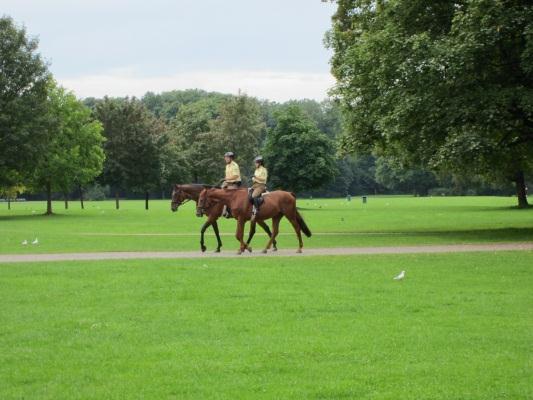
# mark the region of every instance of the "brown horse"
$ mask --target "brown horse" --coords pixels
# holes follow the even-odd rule
[[[263,196],[264,202],[259,211],[256,217],[257,223],[262,223],[266,220],[272,218],[273,222],[273,231],[269,241],[262,253],[266,253],[272,244],[278,234],[280,220],[284,216],[289,220],[295,231],[299,241],[298,253],[302,253],[303,243],[301,235],[302,230],[307,237],[311,237],[311,232],[302,217],[296,209],[296,199],[293,193],[282,191],[274,191]],[[204,209],[221,204],[225,205],[231,208],[233,214],[238,220],[236,235],[237,239],[240,243],[239,255],[246,249],[251,250],[247,243],[243,243],[243,235],[245,222],[251,219],[251,206],[247,190],[240,189],[231,190],[211,188],[207,188],[201,192],[197,205],[197,215],[201,215]],[[255,234],[255,222],[251,222],[250,235]]]
[[[207,188],[212,188],[212,186],[197,184],[188,184],[184,185],[175,185],[172,193],[171,208],[173,212],[177,211],[179,206],[191,200],[195,201],[198,207],[198,201],[201,191]],[[223,204],[219,203],[206,208],[204,213],[207,217],[207,221],[203,225],[201,229],[201,239],[200,243],[202,252],[205,252],[207,248],[204,243],[204,233],[209,226],[212,226],[215,233],[218,245],[215,252],[220,252],[221,247],[222,247],[217,220],[222,214],[223,208]],[[267,224],[261,221],[260,225],[270,238],[272,234]],[[255,229],[254,232],[251,232],[247,241],[247,246],[251,241],[255,233]],[[273,241],[274,250],[277,250],[277,241]]]

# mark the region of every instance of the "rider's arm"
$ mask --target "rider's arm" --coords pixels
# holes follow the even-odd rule
[[[264,184],[266,184],[267,178],[267,172],[265,168],[262,168],[258,170],[257,169],[254,175],[253,181],[257,183]]]

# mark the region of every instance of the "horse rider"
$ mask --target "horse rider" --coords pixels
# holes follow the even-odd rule
[[[241,183],[241,179],[240,170],[238,164],[234,160],[236,155],[230,151],[224,154],[224,159],[226,164],[225,171],[225,177],[222,182],[221,189],[236,189],[240,187]],[[231,211],[228,207],[224,206],[223,215],[227,218],[231,218]]]
[[[254,175],[252,179],[253,183],[251,189],[251,200],[253,205],[252,212],[252,216],[251,220],[254,221],[261,205],[263,200],[262,195],[266,190],[266,184],[268,175],[268,171],[264,166],[264,160],[262,156],[257,156],[254,160],[255,164],[255,168]]]

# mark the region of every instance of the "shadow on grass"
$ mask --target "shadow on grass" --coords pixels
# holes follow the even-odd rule
[[[37,213],[33,214],[11,215],[0,215],[0,221],[15,221],[19,220],[23,221],[34,220],[39,220],[39,221],[43,220],[58,219],[71,217],[78,218],[83,215],[77,214],[73,215],[57,213],[50,215],[42,213]]]
[[[448,239],[452,242],[495,242],[500,241],[504,242],[515,241],[533,241],[533,227],[527,227],[525,228],[509,228],[487,229],[463,230],[441,231],[426,231],[422,230],[414,231],[396,231],[356,232],[338,232],[339,236],[353,234],[354,236],[389,237],[419,237],[444,238]],[[333,237],[336,233],[330,233]]]

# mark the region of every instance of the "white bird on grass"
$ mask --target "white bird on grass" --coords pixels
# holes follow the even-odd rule
[[[28,242],[29,241],[25,240],[20,244],[25,245],[29,244],[28,243]]]
[[[38,238],[35,238],[32,242],[33,245],[35,245],[39,244]]]
[[[393,278],[395,280],[400,280],[404,279],[405,275],[405,271],[401,271],[400,274]]]

